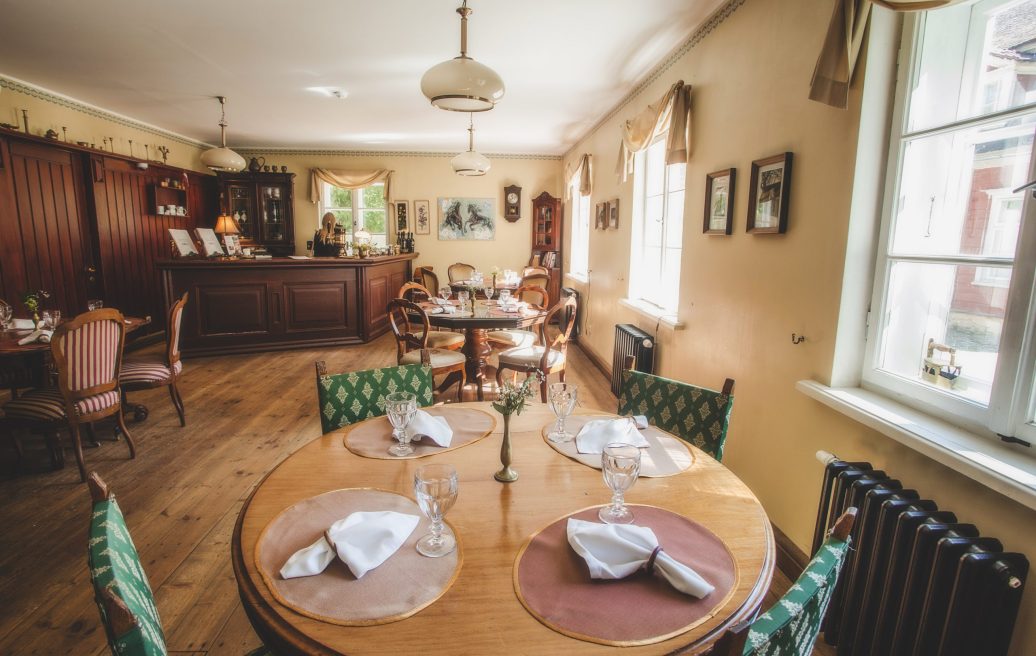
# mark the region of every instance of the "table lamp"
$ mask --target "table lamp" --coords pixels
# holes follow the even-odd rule
[[[232,234],[240,234],[240,228],[237,222],[232,216],[223,214],[219,216],[216,221],[214,229],[214,232],[221,235]]]

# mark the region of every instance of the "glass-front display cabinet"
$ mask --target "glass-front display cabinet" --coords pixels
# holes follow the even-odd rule
[[[289,173],[255,173],[241,172],[237,173],[218,174],[221,210],[234,217],[240,227],[242,245],[256,247],[261,246],[275,256],[294,255],[293,198],[295,174]]]

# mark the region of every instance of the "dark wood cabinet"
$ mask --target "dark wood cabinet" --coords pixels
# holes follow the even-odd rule
[[[293,198],[295,173],[240,172],[240,173],[217,173],[219,189],[221,211],[234,217],[241,229],[241,241],[244,246],[264,246],[271,254],[282,256],[294,254]]]
[[[546,267],[550,274],[550,282],[548,290],[551,302],[554,303],[560,299],[562,271],[562,257],[563,213],[561,199],[552,196],[545,191],[532,200],[532,220],[533,238],[531,264]]]

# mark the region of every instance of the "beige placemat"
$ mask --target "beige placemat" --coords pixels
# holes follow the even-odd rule
[[[454,433],[449,447],[441,447],[426,439],[410,443],[414,448],[414,453],[403,457],[393,456],[388,453],[388,449],[395,441],[392,437],[392,428],[386,416],[375,418],[353,425],[345,430],[344,445],[348,450],[363,457],[378,459],[403,459],[418,458],[442,453],[469,445],[487,436],[495,429],[496,421],[494,416],[481,410],[444,405],[422,408],[432,416],[441,416],[446,419]]]
[[[672,476],[687,470],[694,464],[695,457],[693,452],[684,441],[654,426],[650,426],[640,431],[650,446],[641,450],[641,467],[639,476],[648,478]],[[546,436],[554,429],[555,423],[553,421],[542,428],[541,434],[546,442],[558,452],[582,464],[601,470],[601,454],[582,454],[577,451],[575,440],[562,443],[551,442]],[[612,417],[611,415],[579,415],[567,417],[564,430],[575,435],[588,421]]]
[[[457,549],[451,554],[438,558],[426,558],[416,551],[416,542],[430,531],[430,523],[413,500],[392,492],[362,488],[332,491],[300,502],[288,508],[271,521],[261,534],[255,548],[255,562],[262,577],[274,598],[283,605],[303,615],[337,625],[360,626],[390,623],[410,616],[433,603],[447,591],[459,574],[462,558],[459,535]],[[422,520],[400,549],[381,565],[357,580],[345,564],[337,558],[319,575],[283,580],[278,571],[295,551],[312,544],[330,525],[356,511],[393,511],[420,516]]]

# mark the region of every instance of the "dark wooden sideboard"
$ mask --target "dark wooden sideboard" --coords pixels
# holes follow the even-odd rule
[[[402,255],[355,259],[328,258],[212,261],[197,259],[166,260],[159,263],[167,307],[185,291],[191,294],[184,316],[181,345],[184,356],[238,353],[365,343],[389,330],[385,308],[388,302],[411,276],[411,267],[417,253]]]

